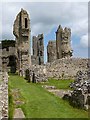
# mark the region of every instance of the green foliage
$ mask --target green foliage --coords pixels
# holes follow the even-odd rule
[[[2,49],[10,47],[15,47],[15,43],[17,43],[13,40],[2,40]]]
[[[11,89],[15,89],[15,88],[20,90],[22,96],[23,96],[25,100],[25,104],[21,105],[21,107],[27,119],[28,118],[86,118],[88,117],[88,113],[86,111],[77,109],[72,107],[73,106],[70,106],[68,102],[61,99],[50,93],[43,88],[41,84],[27,83],[26,80],[19,76],[15,75],[10,75],[9,79],[9,83],[11,87]]]

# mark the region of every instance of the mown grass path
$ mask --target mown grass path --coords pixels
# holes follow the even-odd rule
[[[86,118],[88,117],[88,113],[86,111],[82,110],[76,109],[70,106],[69,103],[55,96],[47,91],[43,88],[42,89],[41,84],[39,84],[27,83],[27,81],[21,77],[20,77],[16,75],[10,75],[9,80],[9,88],[10,90],[15,89],[16,89],[16,88],[20,90],[20,94],[23,96],[24,100],[24,104],[18,107],[21,107],[27,119],[28,118]]]

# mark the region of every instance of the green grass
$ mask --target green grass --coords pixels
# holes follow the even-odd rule
[[[48,80],[50,81],[45,84],[49,85],[56,86],[56,88],[61,89],[70,89],[69,85],[71,85],[69,84],[75,80],[58,80],[51,78]]]
[[[69,103],[55,96],[47,91],[43,88],[42,89],[41,84],[39,84],[27,83],[23,78],[16,75],[10,75],[9,81],[9,85],[10,89],[12,89],[19,88],[20,90],[21,95],[24,97],[25,102],[26,103],[20,106],[22,109],[27,119],[28,118],[86,118],[88,117],[88,113],[86,111],[74,108],[73,107],[69,105]]]
[[[8,108],[9,112],[9,120],[12,120],[14,110],[14,106],[13,99],[10,89],[10,87],[8,91],[9,91],[9,102],[8,100],[9,104],[9,110]]]

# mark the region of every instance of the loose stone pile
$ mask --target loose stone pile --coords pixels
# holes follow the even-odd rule
[[[41,86],[46,89],[48,91],[52,93],[60,98],[61,98],[66,94],[70,94],[71,92],[71,90],[58,89],[54,86],[45,85]]]
[[[76,77],[75,81],[73,82],[75,83],[71,83],[70,86],[70,87],[74,89],[70,96],[66,95],[63,97],[65,100],[65,97],[69,99],[70,103],[72,106],[84,109],[89,109],[90,105],[90,76],[89,78],[90,74],[90,71],[88,70],[89,71],[81,72],[83,71],[78,71]]]
[[[7,72],[4,72],[2,77],[3,77],[1,81],[0,82],[0,119],[3,118],[8,118],[8,76]]]

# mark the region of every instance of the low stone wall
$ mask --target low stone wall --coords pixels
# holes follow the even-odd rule
[[[86,71],[88,69],[87,65],[89,60],[88,59],[76,58],[63,58],[65,59],[61,59],[55,60],[55,61],[51,63],[47,63],[46,65],[33,65],[29,68],[33,71],[34,71],[35,75],[38,76],[38,81],[43,81],[43,79],[48,78],[46,79],[50,78],[63,79],[75,79],[76,73],[81,70],[82,71]]]
[[[53,77],[59,79],[66,79],[75,78],[76,74],[79,70],[84,71],[86,71],[88,68],[87,69],[88,59],[76,58],[63,58],[65,59],[60,59],[55,61],[51,63],[47,63],[46,65],[47,75],[49,77]]]
[[[2,80],[0,80],[0,119],[3,118],[8,118],[8,76],[7,72],[4,72],[2,75]]]

